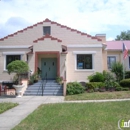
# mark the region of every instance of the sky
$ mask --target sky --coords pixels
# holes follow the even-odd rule
[[[106,34],[107,41],[108,40],[114,40],[118,34],[119,36],[121,32],[121,31],[125,31],[130,30],[130,0],[0,0],[0,38],[1,38],[8,35],[32,25],[38,22],[40,22],[48,18],[51,20],[67,26],[89,34],[93,36],[97,34]]]

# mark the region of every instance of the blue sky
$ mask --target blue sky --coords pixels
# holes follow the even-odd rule
[[[42,21],[47,18],[51,20],[67,26],[81,31],[89,34],[94,36],[97,34],[106,34],[107,38],[107,40],[111,40],[115,39],[117,35],[119,35],[121,31],[125,31],[130,30],[130,0],[0,0],[0,38],[1,38],[7,35],[15,32],[26,27],[36,23]]]

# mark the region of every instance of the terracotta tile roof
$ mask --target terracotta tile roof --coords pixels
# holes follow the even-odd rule
[[[14,37],[12,36],[19,34],[17,33],[21,33],[25,31],[30,28],[32,28],[40,24],[43,24],[45,22],[50,22],[52,24],[56,24],[56,25],[61,27],[62,28],[67,28],[65,29],[69,30],[73,32],[77,32],[76,33],[92,38],[90,39],[94,39],[98,41],[102,41],[102,40],[94,36],[92,36],[86,33],[81,32],[75,29],[73,29],[69,27],[62,25],[56,22],[52,21],[47,18],[42,22],[39,22],[31,26],[27,26],[29,27],[23,29],[23,30],[18,31],[12,34],[0,39],[0,41],[4,41],[3,40],[8,38],[9,37]]]
[[[107,50],[122,50],[122,45],[123,47],[122,43],[124,43],[128,49],[129,51],[130,49],[130,40],[128,41],[106,41],[107,46]]]
[[[46,38],[50,38],[52,40],[58,40],[56,41],[61,42],[63,41],[57,38],[55,38],[50,35],[46,35],[40,38],[37,38],[39,39],[32,41],[35,43],[39,41],[45,40]]]

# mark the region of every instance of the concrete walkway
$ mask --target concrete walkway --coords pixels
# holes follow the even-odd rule
[[[20,122],[36,109],[39,105],[43,104],[52,103],[79,103],[96,102],[102,102],[119,101],[125,101],[129,100],[130,102],[130,99],[119,99],[103,100],[87,100],[71,101],[64,101],[64,97],[62,96],[42,96],[44,97],[40,96],[25,96],[21,98],[14,98],[0,97],[0,102],[10,102],[19,103],[19,105],[18,106],[7,111],[1,114],[0,115],[0,130],[10,130],[20,123]]]
[[[0,102],[10,102],[19,103],[19,105],[18,106],[11,109],[1,114],[0,115],[0,130],[10,130],[20,123],[20,122],[36,109],[39,105],[43,104],[52,103],[57,103],[62,102],[64,101],[64,97],[62,96],[54,96],[50,97],[46,96],[42,97],[43,96],[34,96],[36,97],[30,96],[25,96],[21,98],[12,98],[0,97]]]

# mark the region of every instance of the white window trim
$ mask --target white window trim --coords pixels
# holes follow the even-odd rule
[[[82,48],[87,47],[91,47],[94,48],[92,47],[98,48],[102,48],[104,46],[101,44],[92,44],[94,45],[88,44],[89,45],[83,44],[78,45],[76,44],[71,44],[66,46],[70,48],[76,47],[75,48],[83,47]]]
[[[84,71],[82,72],[86,71],[88,72],[91,71],[95,71],[95,67],[94,64],[95,66],[94,59],[94,54],[96,54],[96,51],[73,51],[73,54],[75,54],[75,71]],[[92,54],[92,69],[77,69],[77,54]]]
[[[3,52],[3,55],[24,55],[26,53],[23,51],[18,51],[20,52],[17,51],[15,52]]]
[[[21,46],[0,46],[0,49],[26,49],[30,47],[32,45],[25,45]]]
[[[15,53],[17,52],[3,52],[4,58],[4,71],[7,71],[6,66],[6,55],[20,55],[20,59],[21,59],[23,54],[25,54],[25,52],[21,52],[23,53],[19,52]]]
[[[128,68],[130,69],[130,54],[128,57],[128,65],[129,67]]]

